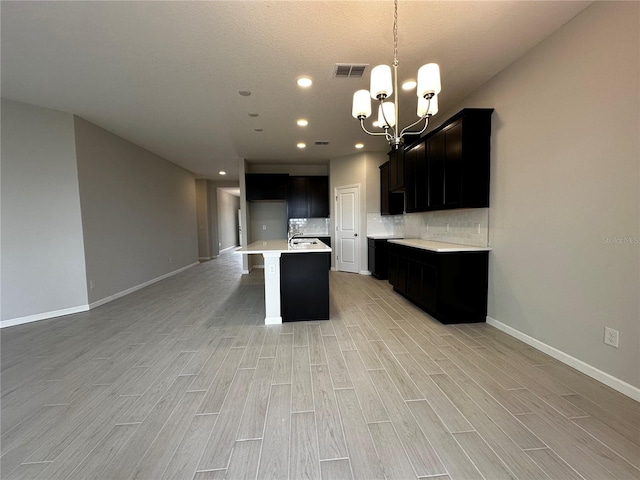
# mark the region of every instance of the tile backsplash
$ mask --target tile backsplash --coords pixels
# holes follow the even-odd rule
[[[385,216],[375,213],[367,213],[367,235],[378,235],[382,234],[395,235],[401,235],[405,238],[415,238],[459,244],[485,247],[489,245],[489,208],[480,208],[478,209],[452,210],[408,214],[393,216]]]
[[[303,218],[299,219],[289,219],[289,223],[288,227],[289,231],[298,232],[307,235],[329,236],[330,222],[330,218]]]
[[[392,216],[386,215],[381,215],[378,213],[367,213],[367,235],[395,235],[404,236],[404,222],[403,215],[396,215]]]

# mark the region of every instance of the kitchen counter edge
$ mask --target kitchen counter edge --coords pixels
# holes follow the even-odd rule
[[[388,243],[392,243],[401,245],[440,253],[453,252],[474,252],[491,251],[492,247],[485,247],[466,245],[457,244],[427,240],[417,239],[390,239]]]

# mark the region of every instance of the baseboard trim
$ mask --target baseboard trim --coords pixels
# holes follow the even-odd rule
[[[199,260],[202,261],[208,261],[212,259],[212,257],[199,257]]]
[[[640,402],[640,389],[619,379],[557,349],[495,319],[491,317],[487,316],[486,321],[487,323],[519,340],[547,354],[565,364],[631,398]]]
[[[367,270],[364,270],[359,272],[360,275],[371,276],[371,272]]]
[[[90,305],[86,304],[85,305],[52,311],[45,312],[37,314],[0,321],[0,328],[3,328],[20,325],[48,319],[84,312],[90,309]]]
[[[182,272],[194,266],[199,265],[199,261],[191,264],[148,281],[113,295],[96,301],[87,305],[83,305],[54,311],[45,312],[33,315],[0,321],[0,328],[2,328],[24,324],[42,320],[84,312],[93,309],[153,284]]]
[[[194,266],[199,265],[199,261],[191,264],[155,278],[148,281],[112,295],[88,304],[90,309],[96,308],[107,303],[127,295],[158,282],[182,272]]]
[[[240,248],[236,245],[228,247],[227,247],[224,249],[219,251],[219,254],[221,254],[230,250],[234,250],[238,248]]]

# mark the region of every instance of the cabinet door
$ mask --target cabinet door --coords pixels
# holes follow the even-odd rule
[[[404,189],[405,174],[404,167],[404,151],[401,147],[392,151],[389,155],[390,161],[389,190],[392,192]]]
[[[424,141],[413,147],[414,154],[415,170],[413,178],[413,183],[415,186],[415,211],[418,212],[427,210],[429,206],[429,199],[428,195],[429,189],[426,150],[426,143]]]
[[[390,215],[389,206],[389,161],[380,166],[380,209],[381,215]]]
[[[416,153],[416,147],[405,150],[405,174],[406,178],[405,185],[405,208],[407,213],[419,211],[417,207],[416,199],[418,187],[416,180],[416,172],[418,159]]]
[[[324,218],[329,217],[329,181],[327,176],[313,176],[308,178],[309,182],[309,218]]]
[[[444,132],[439,132],[428,140],[427,145],[428,151],[427,155],[428,161],[428,208],[431,210],[442,208],[444,204],[444,179],[445,157],[445,150],[446,140]]]
[[[287,196],[288,175],[284,174],[245,174],[246,199],[249,201],[266,200],[285,200]]]
[[[463,131],[462,120],[459,120],[450,127],[445,130],[446,139],[445,146],[444,194],[444,205],[448,208],[454,208],[460,206],[462,173]]]
[[[404,193],[391,193],[389,187],[390,166],[390,162],[385,162],[380,168],[380,209],[381,215],[395,215],[402,214],[404,210]]]
[[[309,184],[306,177],[289,177],[289,189],[287,201],[288,218],[309,218],[309,213],[308,195],[309,193]]]
[[[407,263],[407,276],[406,295],[415,302],[421,303],[422,289],[422,264],[409,260]]]

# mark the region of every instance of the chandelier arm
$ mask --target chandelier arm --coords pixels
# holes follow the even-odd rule
[[[416,132],[407,132],[406,133],[406,129],[411,127],[416,124],[414,124],[409,126],[404,129],[403,132],[403,136],[405,133],[407,134],[416,135],[420,135],[425,132],[428,126],[429,122],[429,117],[430,116],[422,117],[422,118],[426,118],[427,121],[426,121],[424,126],[420,131]]]
[[[395,138],[396,132],[395,128],[391,127],[385,129],[385,135],[387,135],[387,139],[390,140]],[[386,125],[390,125],[390,124],[386,117],[384,109],[382,106],[384,104],[384,100],[382,98],[380,101],[382,115]],[[397,122],[397,108],[393,108],[396,116],[396,120]],[[392,133],[393,134],[390,134],[386,131],[390,128]],[[397,103],[397,97],[396,99],[396,105]],[[397,129],[397,125],[396,123],[396,127]]]
[[[368,131],[364,125],[364,120],[362,117],[360,120],[360,124],[363,131],[369,135],[374,136],[387,136],[388,138],[388,133],[384,132],[385,133],[379,132],[372,132]]]
[[[407,133],[412,134],[416,133],[414,132],[408,132],[409,129],[412,128],[417,125],[423,120],[428,118],[428,116],[424,115],[426,116],[421,117],[415,122],[414,123],[407,126],[401,131],[400,136],[401,137]],[[428,122],[428,120],[427,120],[427,124]],[[424,131],[424,130],[425,129],[421,130]]]

